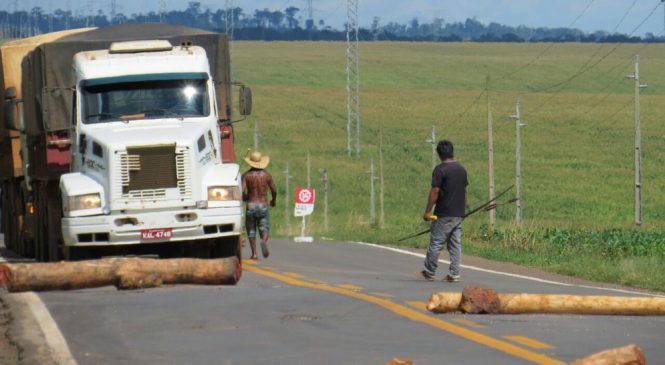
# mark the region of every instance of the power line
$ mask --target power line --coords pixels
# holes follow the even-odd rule
[[[621,42],[617,42],[611,50],[605,54],[595,62],[586,68],[581,68],[576,72],[564,80],[540,89],[533,90],[529,93],[539,93],[551,90],[555,88],[561,88],[553,93],[561,91],[564,86],[593,68],[603,61],[618,49],[622,45],[625,43]],[[633,29],[629,35],[629,37],[633,35],[655,12],[661,4],[660,1],[643,20]],[[537,111],[550,101],[553,96],[551,96],[535,108],[524,114],[530,115]]]
[[[569,82],[573,80],[589,70],[594,67],[605,59],[615,51],[619,47],[625,43],[622,42],[617,42],[613,48],[594,63],[590,66],[586,67],[590,60],[589,60],[575,73],[569,77],[565,80],[532,92],[536,93],[546,91],[564,84]],[[631,32],[628,37],[632,36],[655,12],[661,3],[659,2],[652,10]]]
[[[347,0],[347,30],[346,35],[347,41],[346,64],[347,86],[347,147],[348,155],[351,156],[352,152],[352,138],[354,126],[355,126],[356,152],[357,157],[360,153],[360,125],[361,121],[360,116],[360,73],[359,60],[358,37],[358,0]]]
[[[520,72],[534,64],[538,60],[546,53],[552,48],[558,44],[553,42],[547,47],[539,54],[531,60],[525,64],[519,67],[515,70],[503,75],[499,76],[495,81],[499,81],[512,76]],[[587,11],[596,0],[590,0],[582,11],[570,24],[567,28],[571,28]]]

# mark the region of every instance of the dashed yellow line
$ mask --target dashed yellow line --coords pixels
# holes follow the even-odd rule
[[[385,299],[354,291],[324,284],[318,284],[297,279],[284,275],[260,269],[251,264],[243,266],[245,270],[281,281],[291,285],[320,290],[347,296],[375,304],[403,317],[437,328],[466,339],[528,361],[536,364],[547,365],[565,365],[565,363],[551,357],[522,348],[505,341],[491,337],[439,319],[429,315]]]
[[[479,328],[486,328],[486,326],[472,321],[464,318],[453,318],[451,320],[461,324],[463,324],[470,327]]]
[[[553,346],[527,337],[521,336],[504,336],[504,338],[511,340],[511,341],[516,342],[529,347],[537,349],[551,349],[554,347]]]

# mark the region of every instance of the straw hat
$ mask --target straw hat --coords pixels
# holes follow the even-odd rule
[[[260,152],[256,151],[252,151],[254,152],[249,153],[249,156],[244,158],[247,164],[254,168],[261,169],[265,169],[268,165],[270,161],[270,157],[268,156],[263,156]]]

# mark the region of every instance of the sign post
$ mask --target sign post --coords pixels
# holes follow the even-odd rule
[[[306,226],[306,221],[305,217],[313,213],[314,209],[315,194],[315,190],[311,188],[296,188],[295,193],[295,202],[294,217],[302,217],[301,235],[297,237],[293,237],[295,242],[313,242],[313,237],[309,236],[305,236]]]

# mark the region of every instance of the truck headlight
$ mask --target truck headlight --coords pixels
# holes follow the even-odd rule
[[[99,193],[82,195],[69,197],[68,207],[70,211],[83,210],[88,209],[101,208],[101,197]]]
[[[238,186],[213,186],[208,188],[208,201],[224,201],[241,200],[241,195],[240,190]]]

